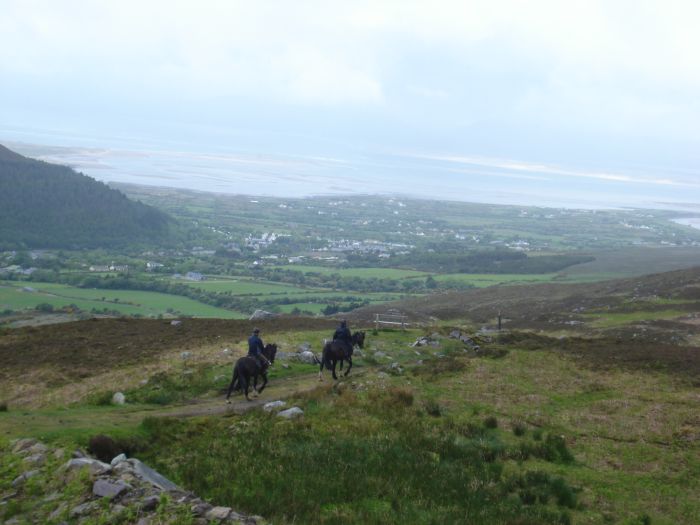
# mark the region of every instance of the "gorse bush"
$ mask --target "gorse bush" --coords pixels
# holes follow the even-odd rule
[[[305,396],[305,416],[290,422],[262,412],[252,413],[242,418],[183,421],[172,419],[148,419],[142,426],[144,441],[151,447],[141,456],[173,480],[211,500],[249,512],[263,515],[277,523],[311,523],[332,524],[355,523],[508,523],[535,524],[559,523],[562,514],[557,502],[564,501],[552,480],[546,485],[547,501],[538,497],[532,503],[523,501],[524,489],[540,486],[531,481],[526,487],[505,479],[503,461],[511,452],[499,438],[497,429],[470,438],[466,426],[447,417],[432,418],[413,407],[413,394],[409,389],[393,388],[359,394],[350,390],[338,392],[322,387]]]

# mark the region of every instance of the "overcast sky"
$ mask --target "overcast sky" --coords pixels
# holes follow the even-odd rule
[[[20,130],[53,130],[75,143],[97,137],[212,151],[333,156],[385,153],[453,160],[481,158],[492,162],[520,162],[550,171],[592,170],[605,176],[646,177],[671,184],[697,182],[700,157],[700,3],[692,1],[541,0],[503,1],[260,1],[0,0],[0,139],[21,139]]]

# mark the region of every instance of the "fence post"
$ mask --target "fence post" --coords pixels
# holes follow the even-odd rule
[[[379,322],[379,313],[375,314],[375,330],[378,330]]]
[[[499,309],[498,316],[498,331],[501,331],[502,323],[502,319],[501,312]]]

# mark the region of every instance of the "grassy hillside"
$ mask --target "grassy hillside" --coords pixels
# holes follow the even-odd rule
[[[112,247],[149,242],[159,244],[169,241],[173,233],[174,220],[164,213],[150,206],[128,199],[124,194],[69,168],[30,159],[17,154],[0,145],[0,249],[10,249],[20,247],[59,248]]]
[[[222,399],[234,360],[244,352],[252,322],[191,319],[176,327],[165,321],[112,319],[5,331],[0,337],[0,402],[5,400],[7,411],[0,413],[0,496],[10,493],[10,483],[18,468],[7,454],[7,439],[32,435],[65,447],[84,446],[90,436],[103,431],[119,439],[133,456],[141,458],[184,487],[213,502],[263,516],[275,523],[398,523],[609,524],[692,524],[700,522],[700,402],[697,391],[700,374],[700,270],[689,270],[590,285],[538,284],[477,290],[455,296],[445,294],[415,302],[416,316],[446,312],[447,317],[404,331],[368,329],[366,347],[355,355],[352,373],[338,382],[317,382],[317,368],[289,358],[304,343],[317,353],[336,325],[332,320],[292,318],[261,323],[265,342],[277,342],[282,352],[272,371],[269,387],[252,406],[279,398],[304,410],[303,417],[289,421],[260,410],[246,411],[239,397],[231,411]],[[499,304],[508,304],[510,330],[475,334],[471,328]],[[126,406],[108,406],[116,390],[126,393]],[[454,329],[468,334],[479,348],[450,337]],[[14,498],[31,501],[31,494],[20,491]],[[427,337],[428,345],[412,346],[418,337]],[[362,320],[353,319],[352,328],[362,327]]]

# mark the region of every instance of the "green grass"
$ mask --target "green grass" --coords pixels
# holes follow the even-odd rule
[[[319,290],[315,288],[304,288],[295,286],[276,283],[255,281],[241,278],[239,279],[220,279],[197,282],[174,280],[172,282],[182,283],[192,287],[214,292],[229,292],[234,295],[250,295],[273,294],[305,293]]]
[[[320,266],[293,265],[287,266],[278,266],[279,269],[286,269],[308,273],[318,273],[324,275],[338,274],[342,277],[358,277],[366,279],[370,278],[387,279],[400,279],[422,277],[427,277],[428,273],[419,271],[389,268],[339,268]]]
[[[590,313],[583,316],[589,320],[591,326],[597,328],[608,328],[630,324],[642,321],[648,321],[666,319],[674,319],[688,314],[688,312],[670,309],[661,311],[642,311],[619,313]]]
[[[58,309],[73,304],[84,311],[108,309],[127,315],[139,314],[145,316],[154,316],[165,313],[171,309],[183,315],[199,317],[227,318],[231,319],[246,317],[239,313],[212,306],[181,296],[145,291],[86,289],[55,283],[24,283],[20,284],[5,281],[0,283],[0,308],[21,309],[32,308],[41,303],[47,303]],[[23,291],[24,284],[36,290],[32,292]]]
[[[510,447],[501,440],[501,432],[470,428],[467,422],[431,417],[415,404],[410,389],[373,390],[357,395],[345,388],[335,395],[326,387],[299,400],[306,412],[302,420],[289,422],[264,413],[249,414],[243,421],[206,421],[146,420],[143,429],[149,449],[145,457],[178,482],[220,504],[264,515],[278,523],[311,523],[332,524],[355,523],[461,523],[511,523],[535,524],[558,523],[576,503],[576,494],[563,478],[534,470],[504,475],[504,463],[512,456],[520,456],[521,442]],[[231,483],[231,479],[245,479],[246,483]]]
[[[558,275],[553,273],[547,274],[465,274],[459,273],[457,274],[443,274],[435,276],[435,280],[440,282],[451,281],[472,285],[479,288],[502,284],[520,284],[538,282],[548,282],[553,280]]]

